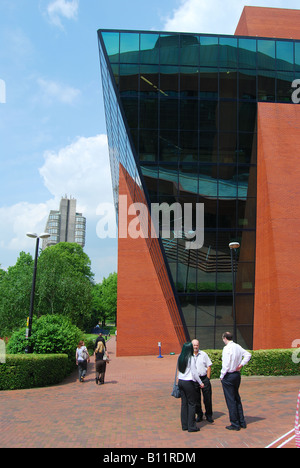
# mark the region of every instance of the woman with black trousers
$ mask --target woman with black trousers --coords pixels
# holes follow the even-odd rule
[[[178,383],[181,393],[181,420],[182,430],[190,432],[196,432],[200,430],[196,425],[195,419],[196,407],[198,395],[193,382],[198,382],[202,389],[204,385],[199,377],[195,364],[195,362],[192,358],[194,352],[192,343],[184,343],[181,353],[178,360]]]

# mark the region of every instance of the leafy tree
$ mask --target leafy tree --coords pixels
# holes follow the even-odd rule
[[[84,329],[90,326],[91,307],[92,299],[92,280],[93,274],[90,267],[90,259],[83,251],[82,247],[74,243],[60,243],[44,250],[41,254],[38,263],[38,269],[35,308],[38,316],[49,314],[60,314],[69,317],[79,328]]]
[[[0,334],[3,336],[10,334],[14,330],[26,324],[26,319],[29,314],[33,266],[33,259],[31,255],[25,252],[21,252],[15,265],[8,268],[8,272],[1,273],[0,278]]]
[[[111,273],[108,277],[103,279],[102,283],[97,284],[93,286],[92,292],[93,300],[92,305],[95,322],[102,321],[102,327],[105,327],[106,320],[116,321],[117,303],[117,273]]]

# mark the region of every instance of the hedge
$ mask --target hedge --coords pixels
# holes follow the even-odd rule
[[[293,355],[295,352],[295,348],[291,349],[283,349],[263,350],[249,351],[252,355],[250,362],[242,368],[242,374],[249,376],[283,376],[300,375],[300,362],[293,362],[296,361],[300,361],[299,357],[293,361]],[[222,350],[206,350],[213,364],[211,378],[215,379],[219,378],[222,366]]]
[[[67,376],[68,364],[68,356],[65,354],[44,354],[46,355],[31,354],[17,355],[7,354],[5,357],[5,363],[0,363],[0,390],[7,390],[22,389],[48,386],[60,383]]]

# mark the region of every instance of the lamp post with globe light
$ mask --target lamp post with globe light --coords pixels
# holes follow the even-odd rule
[[[31,294],[30,303],[30,309],[29,316],[27,324],[26,333],[26,339],[28,340],[31,336],[32,326],[33,312],[34,306],[35,286],[36,280],[37,264],[39,244],[39,240],[42,239],[49,238],[51,234],[47,233],[43,233],[39,235],[35,233],[27,233],[26,235],[31,238],[32,238],[36,239],[36,244],[33,275]],[[27,344],[25,351],[27,353],[31,353],[32,351],[31,347]]]

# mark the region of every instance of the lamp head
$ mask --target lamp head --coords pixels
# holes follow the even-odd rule
[[[236,249],[240,247],[240,244],[237,242],[233,242],[229,243],[229,248],[232,249]]]

